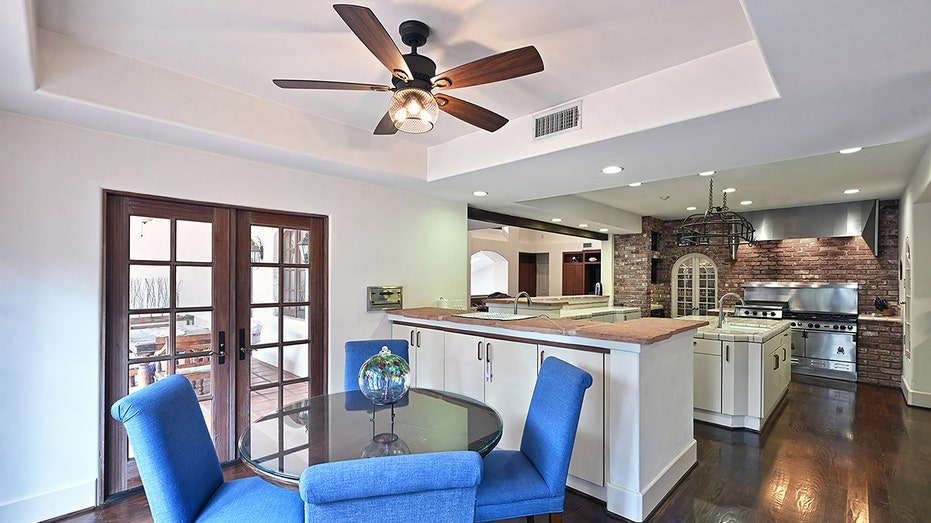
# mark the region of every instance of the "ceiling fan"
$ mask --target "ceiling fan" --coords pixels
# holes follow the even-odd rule
[[[433,90],[451,89],[497,82],[542,71],[544,66],[536,47],[529,46],[489,56],[436,74],[436,65],[429,57],[417,54],[417,48],[425,44],[431,30],[425,23],[414,20],[404,21],[399,28],[402,42],[411,48],[411,52],[403,55],[372,11],[366,7],[337,3],[334,8],[342,19],[369,50],[391,72],[393,86],[373,84],[312,80],[274,79],[274,84],[287,89],[309,89],[383,91],[394,91],[388,110],[374,130],[375,135],[389,135],[397,132],[422,133],[433,129],[439,109],[480,129],[494,132],[508,122],[506,118],[480,106],[445,94],[433,94]]]

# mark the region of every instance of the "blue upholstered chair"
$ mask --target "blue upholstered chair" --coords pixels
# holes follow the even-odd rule
[[[183,375],[172,375],[114,402],[110,414],[126,428],[152,515],[154,523],[229,522],[257,523],[262,522],[303,522],[303,504],[298,493],[275,486],[256,476],[225,482],[218,458],[191,383]]]
[[[379,353],[382,347],[388,347],[392,354],[402,357],[410,363],[408,341],[401,339],[376,339],[370,340],[347,341],[344,346],[345,352],[344,379],[344,391],[359,390],[358,379],[360,368],[367,359]]]
[[[308,467],[301,475],[299,490],[305,504],[305,522],[310,523],[333,523],[375,521],[393,521],[409,523],[472,523],[474,516],[476,488],[482,476],[482,459],[478,453],[470,451],[455,451],[383,457],[319,464]]]
[[[475,521],[480,522],[526,516],[531,523],[535,514],[550,514],[550,522],[561,522],[568,470],[585,391],[592,385],[593,380],[590,374],[555,357],[548,357],[542,364],[536,382],[524,427],[519,451],[494,450],[484,458],[482,481],[477,491]]]

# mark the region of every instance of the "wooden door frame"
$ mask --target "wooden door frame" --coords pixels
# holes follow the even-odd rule
[[[248,423],[248,409],[245,409],[245,423],[243,425],[240,390],[235,339],[236,307],[243,291],[237,286],[237,265],[242,263],[235,256],[249,258],[249,237],[246,233],[246,247],[242,250],[237,225],[240,213],[266,213],[282,220],[302,220],[302,227],[306,229],[306,219],[313,219],[314,252],[320,253],[318,268],[311,277],[312,304],[318,307],[319,317],[307,312],[318,324],[309,326],[311,333],[315,327],[321,330],[308,341],[310,391],[327,391],[328,332],[328,217],[321,215],[279,212],[207,202],[177,199],[104,189],[102,193],[104,222],[101,248],[102,292],[99,405],[99,434],[97,499],[100,504],[110,497],[139,489],[126,487],[126,473],[116,470],[118,459],[111,459],[107,445],[112,441],[116,455],[124,455],[129,451],[122,426],[109,415],[110,405],[126,393],[128,385],[124,380],[111,378],[109,370],[128,362],[128,355],[119,350],[107,350],[107,347],[118,347],[128,338],[127,325],[111,325],[109,317],[113,310],[128,311],[128,295],[124,296],[116,282],[128,277],[128,268],[114,267],[113,259],[129,259],[128,242],[120,239],[123,229],[117,225],[130,211],[129,200],[138,199],[160,205],[195,206],[227,214],[227,226],[229,233],[224,240],[215,235],[213,241],[214,253],[226,251],[231,269],[226,280],[215,279],[212,292],[225,292],[230,298],[223,312],[225,319],[223,329],[227,331],[227,367],[232,386],[227,383],[224,390],[229,392],[227,405],[237,412],[228,429],[214,436],[215,443],[221,440],[232,450],[231,460],[239,460],[237,440]],[[187,214],[172,218],[185,219]],[[113,489],[114,480],[120,485]]]

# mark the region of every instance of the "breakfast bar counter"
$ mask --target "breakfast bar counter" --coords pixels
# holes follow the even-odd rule
[[[538,367],[546,357],[555,356],[591,373],[595,382],[586,394],[569,471],[568,486],[606,502],[608,512],[636,521],[644,521],[697,461],[697,448],[693,433],[693,394],[692,337],[707,321],[660,318],[643,318],[614,323],[523,315],[485,315],[459,316],[467,311],[435,308],[417,308],[387,311],[394,338],[408,339],[414,385],[465,394],[493,406],[502,416],[505,426],[498,448],[517,449]]]

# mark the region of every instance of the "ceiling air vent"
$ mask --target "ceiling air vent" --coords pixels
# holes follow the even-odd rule
[[[555,135],[580,129],[581,125],[581,101],[577,101],[570,104],[559,107],[547,113],[536,116],[534,122],[534,134],[533,139],[536,140]]]

